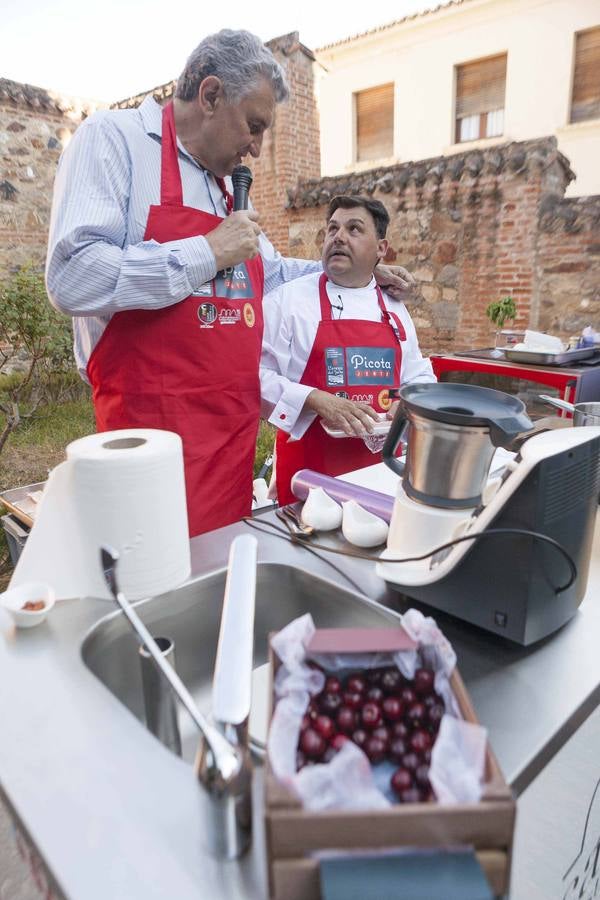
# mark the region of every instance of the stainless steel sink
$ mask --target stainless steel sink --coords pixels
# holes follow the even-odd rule
[[[317,627],[372,627],[398,624],[400,616],[357,593],[288,565],[264,563],[257,566],[256,610],[254,642],[254,668],[260,667],[268,660],[268,634],[280,629],[299,616],[310,612]],[[225,584],[226,570],[221,570],[166,594],[136,604],[136,610],[154,637],[169,637],[175,644],[176,668],[201,710],[207,714],[210,710],[210,695]],[[138,645],[123,615],[117,611],[100,620],[87,635],[81,648],[84,663],[103,683],[141,722],[145,723]],[[179,714],[184,760],[193,761],[198,742],[197,730],[183,710]],[[263,696],[255,699],[265,705],[264,679],[256,679],[255,685],[262,684]]]

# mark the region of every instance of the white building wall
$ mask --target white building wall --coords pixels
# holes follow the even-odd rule
[[[335,175],[358,169],[449,154],[470,148],[556,134],[561,151],[569,158],[578,178],[568,189],[567,195],[600,194],[600,119],[571,126],[569,122],[575,32],[600,24],[600,0],[469,0],[461,5],[449,7],[351,41],[338,47],[316,51],[315,77],[320,114],[322,175]],[[504,136],[496,139],[454,144],[454,74],[456,65],[506,52],[507,60]],[[356,164],[352,93],[392,81],[395,85],[394,157]]]

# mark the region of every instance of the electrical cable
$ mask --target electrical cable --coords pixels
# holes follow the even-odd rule
[[[470,535],[463,535],[453,539],[419,556],[400,558],[388,558],[382,559],[373,555],[344,549],[331,547],[312,541],[311,535],[305,535],[300,532],[293,534],[287,532],[274,523],[265,521],[258,523],[256,519],[245,517],[241,520],[251,527],[265,526],[278,533],[279,537],[292,543],[299,544],[312,551],[316,549],[326,552],[374,562],[393,563],[400,563],[419,562],[465,541],[473,541],[475,545],[481,538],[502,535],[516,534],[531,537],[545,542],[552,546],[560,552],[568,564],[570,571],[570,579],[566,584],[558,588],[554,588],[556,594],[560,594],[570,588],[577,577],[577,568],[573,559],[566,549],[554,539],[541,533],[521,528],[507,528],[489,529]]]

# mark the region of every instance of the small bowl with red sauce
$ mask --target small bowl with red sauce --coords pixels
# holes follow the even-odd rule
[[[41,624],[46,618],[55,603],[55,594],[53,588],[42,582],[28,582],[8,590],[0,595],[0,603],[11,615],[17,628],[29,628]]]

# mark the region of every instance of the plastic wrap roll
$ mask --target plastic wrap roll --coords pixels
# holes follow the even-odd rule
[[[180,436],[170,432],[148,429],[128,429],[91,435],[71,443],[66,450],[67,459],[52,471],[39,503],[36,518],[11,580],[11,587],[30,581],[44,581],[53,586],[58,599],[87,596],[110,598],[100,565],[100,545],[109,544],[120,554],[118,577],[121,589],[129,601],[159,594],[181,584],[190,574],[190,557],[182,448]]]
[[[333,499],[340,503],[351,500],[356,501],[360,506],[389,523],[391,519],[394,503],[394,498],[385,494],[340,479],[325,475],[309,469],[304,469],[297,472],[292,478],[291,487],[292,491],[299,500],[306,500],[310,488],[320,487]]]

